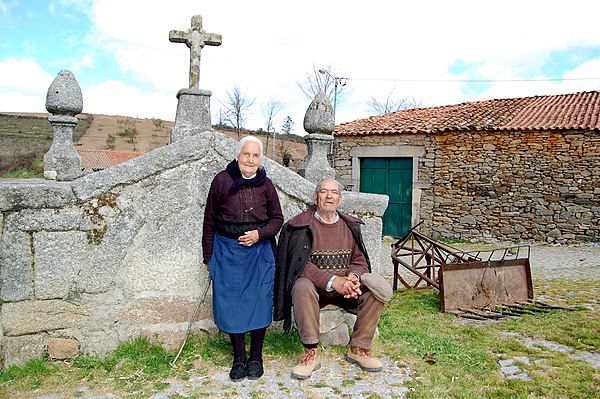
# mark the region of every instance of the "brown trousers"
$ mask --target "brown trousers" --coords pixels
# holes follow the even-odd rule
[[[329,292],[316,288],[313,282],[306,278],[298,278],[292,290],[292,300],[294,317],[299,330],[301,341],[305,344],[315,344],[320,342],[320,332],[319,328],[320,316],[320,309],[331,304],[356,313],[357,317],[350,340],[350,345],[370,350],[372,342],[384,305],[379,301],[368,291],[364,292],[357,299],[344,297],[336,292]]]

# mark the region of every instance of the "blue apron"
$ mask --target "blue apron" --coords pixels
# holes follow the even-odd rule
[[[230,239],[215,233],[212,255],[209,264],[210,275],[213,282],[213,311],[215,323],[221,331],[228,333],[241,333],[269,326],[272,320],[273,295],[275,262],[274,256],[270,242],[266,240],[261,241],[249,247],[240,245],[237,239]]]

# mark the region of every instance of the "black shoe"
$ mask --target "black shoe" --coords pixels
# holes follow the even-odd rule
[[[231,380],[235,381],[239,381],[243,379],[247,376],[247,374],[245,366],[243,363],[234,363],[234,364],[229,374]]]
[[[248,379],[253,380],[259,379],[263,374],[264,373],[262,361],[258,361],[254,360],[249,362],[246,367],[246,372]]]

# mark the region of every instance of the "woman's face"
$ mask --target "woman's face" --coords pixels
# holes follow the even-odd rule
[[[239,155],[237,160],[239,168],[243,176],[247,178],[255,174],[260,164],[260,147],[258,143],[253,142],[249,141],[250,142],[246,142]]]

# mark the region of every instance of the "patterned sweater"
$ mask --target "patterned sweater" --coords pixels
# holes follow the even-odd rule
[[[350,230],[345,222],[340,218],[337,223],[331,224],[325,224],[313,218],[312,224],[314,236],[312,252],[310,258],[299,277],[309,278],[319,288],[325,290],[328,282],[333,275],[341,276],[345,276],[352,272],[361,275],[368,272],[369,268],[365,257],[355,241]]]

